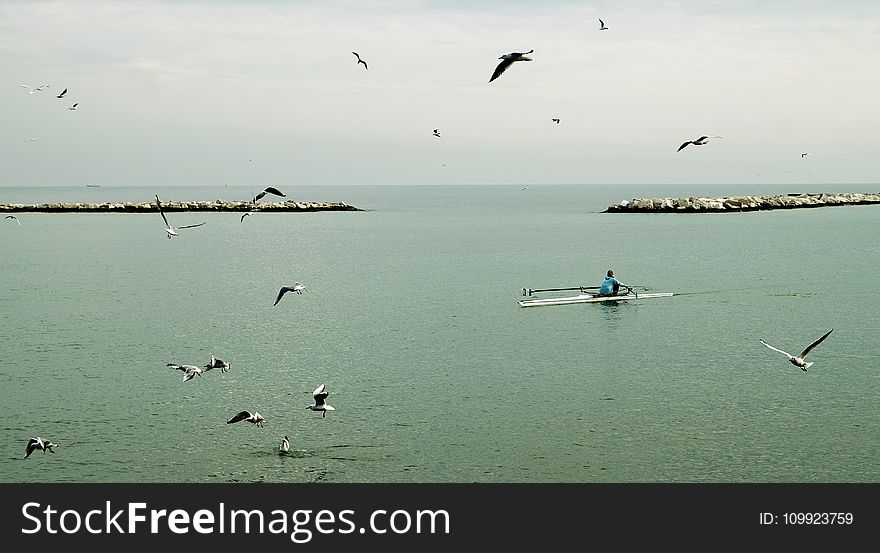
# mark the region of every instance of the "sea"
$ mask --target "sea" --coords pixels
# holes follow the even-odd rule
[[[346,202],[362,212],[270,213],[167,213],[172,226],[207,223],[167,240],[159,214],[18,213],[19,222],[0,219],[0,481],[118,483],[238,482],[449,483],[485,482],[650,483],[880,482],[880,206],[852,206],[726,214],[603,214],[607,206],[629,198],[832,192],[879,192],[880,185],[548,185],[277,186],[296,201]],[[248,200],[260,186],[0,187],[0,203],[211,200]],[[675,296],[628,302],[521,308],[522,288],[597,286],[609,268],[626,284]],[[814,365],[804,373],[759,340],[795,354],[831,328],[833,333],[809,355]],[[213,370],[187,381],[166,363],[206,365],[212,354],[232,364],[228,373]],[[24,460],[27,439],[38,436],[60,444],[52,453],[36,452]],[[311,412],[312,392],[324,383],[334,412]],[[244,409],[264,415],[265,427],[227,420]],[[304,294],[288,293],[273,307],[278,290],[297,281],[306,286]],[[277,447],[286,435],[292,448],[282,455]]]

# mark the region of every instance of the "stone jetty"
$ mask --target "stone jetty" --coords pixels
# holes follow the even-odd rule
[[[106,202],[97,204],[87,203],[8,204],[0,204],[0,213],[5,212],[117,212],[136,213],[159,212],[155,202],[124,203],[120,202]],[[224,201],[219,199],[212,201],[195,201],[187,202],[162,200],[162,207],[165,212],[179,212],[183,211],[202,212],[244,212],[253,210],[253,203],[249,201]],[[290,200],[283,202],[262,202],[258,204],[258,212],[311,212],[334,211],[364,211],[360,209],[341,202],[298,202]]]
[[[872,193],[822,193],[818,194],[793,194],[769,196],[735,196],[711,198],[706,197],[654,198],[625,200],[608,207],[603,213],[723,213],[783,209],[812,208],[821,207],[876,204],[880,203],[880,194]]]

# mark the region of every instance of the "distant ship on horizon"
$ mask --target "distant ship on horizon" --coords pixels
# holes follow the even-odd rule
[[[99,187],[102,185],[98,184],[87,184],[84,186],[89,187]]]

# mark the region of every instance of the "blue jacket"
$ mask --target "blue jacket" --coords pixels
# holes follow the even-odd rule
[[[599,290],[599,295],[611,295],[614,291],[614,284],[617,284],[619,286],[626,287],[626,285],[613,277],[606,277],[603,282]]]

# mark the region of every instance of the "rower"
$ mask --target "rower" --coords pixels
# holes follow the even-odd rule
[[[617,295],[621,285],[626,288],[630,287],[615,278],[614,275],[613,270],[609,269],[603,282],[599,290],[599,296],[610,296]]]

